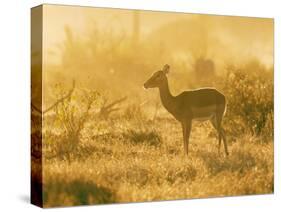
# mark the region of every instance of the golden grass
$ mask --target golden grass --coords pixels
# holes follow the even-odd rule
[[[99,122],[99,131],[92,130],[97,128],[98,122],[92,121],[85,127],[81,142],[75,151],[71,153],[67,159],[61,158],[44,159],[43,166],[44,200],[44,207],[63,206],[90,204],[151,201],[209,197],[273,193],[273,142],[262,142],[258,137],[247,135],[239,137],[236,142],[229,143],[230,157],[225,157],[221,148],[221,155],[217,155],[217,140],[210,124],[194,124],[190,141],[190,153],[188,157],[184,155],[181,129],[179,124],[172,119],[157,119],[153,121],[128,120],[123,118]]]

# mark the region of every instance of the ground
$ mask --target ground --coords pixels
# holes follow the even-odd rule
[[[194,123],[192,130],[189,147],[189,156],[184,155],[182,133],[180,124],[171,117],[157,117],[153,120],[144,120],[140,118],[127,119],[123,118],[118,118],[107,120],[95,120],[88,122],[81,134],[80,142],[76,149],[66,156],[58,157],[49,157],[46,150],[43,163],[44,203],[45,207],[91,204],[151,201],[240,195],[273,193],[273,142],[264,142],[256,136],[242,135],[233,141],[229,141],[229,149],[230,155],[226,157],[222,146],[220,155],[217,151],[218,142],[215,131],[209,123]]]

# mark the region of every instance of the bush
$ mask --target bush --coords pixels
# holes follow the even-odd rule
[[[130,104],[132,105],[128,105],[124,111],[123,117],[128,120],[133,120],[131,119],[139,121],[147,119],[146,118],[146,117],[140,105],[134,104]]]
[[[55,154],[50,157],[57,156],[64,156],[71,152],[76,148],[80,141],[81,132],[84,128],[85,124],[89,119],[93,104],[99,104],[100,94],[96,91],[84,89],[76,89],[71,96],[57,104],[54,109],[55,117],[51,126],[51,131],[46,129],[44,135],[44,139],[46,140],[45,145],[49,145],[51,148],[50,152],[53,152],[55,149]],[[57,99],[61,99],[62,96],[65,96],[65,92],[61,85],[56,85],[56,93]],[[57,132],[51,132],[55,128]]]
[[[123,133],[123,136],[129,140],[131,142],[135,144],[146,144],[152,146],[157,146],[161,145],[162,141],[162,137],[161,136],[157,131],[153,130],[145,129],[147,130],[136,130],[130,129],[125,133]]]
[[[273,129],[273,80],[272,71],[265,68],[260,65],[256,70],[252,70],[254,65],[255,68],[257,63],[250,63],[241,68],[230,67],[228,68],[224,86],[224,92],[227,98],[227,109],[226,122],[228,126],[234,134],[250,132],[252,134],[261,135],[261,133],[268,135],[272,135]],[[265,132],[265,126],[267,129]]]

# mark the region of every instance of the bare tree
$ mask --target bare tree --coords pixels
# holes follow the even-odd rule
[[[42,110],[37,107],[31,102],[31,108],[36,111],[42,115],[43,115],[48,112],[55,108],[56,106],[72,96],[72,94],[75,88],[75,82],[73,79],[72,86],[72,87],[66,95],[57,100],[54,104],[50,106],[46,109],[42,111]]]
[[[114,101],[111,103],[107,104],[108,100],[107,98],[105,99],[103,104],[100,110],[99,115],[101,118],[108,119],[109,115],[113,112],[117,111],[121,108],[117,107],[115,107],[116,105],[121,103],[127,99],[126,95],[125,97],[123,97]]]

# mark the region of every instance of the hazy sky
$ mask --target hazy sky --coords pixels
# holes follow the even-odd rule
[[[198,43],[199,41],[195,38],[200,36],[200,29],[196,31],[196,26],[201,24],[202,20],[206,22],[204,26],[207,30],[202,33],[215,34],[216,39],[223,41],[227,46],[229,41],[229,47],[226,52],[232,51],[231,59],[236,56],[238,60],[246,55],[250,55],[258,57],[264,63],[271,65],[273,61],[273,21],[269,19],[249,18],[244,18],[225,16],[213,16],[181,13],[163,12],[140,11],[140,20],[141,39],[143,39],[152,32],[164,26],[170,26],[170,37],[166,34],[156,34],[156,40],[164,37],[170,40],[170,44],[175,50],[177,45],[181,47],[181,43],[188,41]],[[55,52],[55,54],[49,54],[48,60],[55,61],[59,58],[56,46],[64,40],[65,33],[64,29],[66,25],[70,27],[74,35],[83,38],[91,28],[98,27],[101,31],[110,29],[128,34],[132,33],[133,19],[134,11],[130,10],[72,6],[44,5],[44,44],[48,52]],[[197,25],[193,23],[194,28],[190,27],[185,27],[179,26],[179,31],[177,28],[173,28],[173,24],[169,25],[169,23],[174,23],[178,20],[197,20]],[[180,41],[181,28],[185,28],[183,32],[184,36]],[[190,50],[182,45],[183,50],[187,52]]]
[[[45,5],[44,16],[45,36],[46,34],[45,42],[48,47],[54,46],[61,41],[64,37],[64,26],[66,25],[70,26],[74,33],[81,34],[86,31],[88,27],[91,27],[91,24],[100,26],[103,28],[106,26],[118,30],[122,29],[124,31],[130,33],[132,26],[133,10],[117,9],[111,9],[87,7],[62,6],[52,5]],[[141,32],[145,34],[150,32],[163,24],[168,23],[181,18],[190,18],[196,17],[198,15],[191,15],[191,14],[187,17],[186,14],[180,13],[169,13],[146,11],[140,11],[142,25],[141,26]]]

